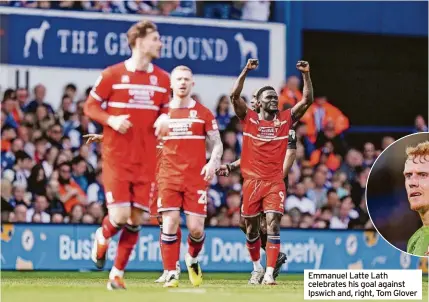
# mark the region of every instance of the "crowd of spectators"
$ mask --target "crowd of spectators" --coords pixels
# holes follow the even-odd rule
[[[30,91],[25,88],[7,89],[3,94],[1,117],[1,217],[3,222],[100,223],[105,214],[105,199],[101,174],[101,160],[102,144],[87,145],[82,136],[91,133],[99,133],[103,130],[83,114],[83,105],[91,88],[87,88],[81,96],[74,84],[67,85],[61,98],[61,105],[54,109],[45,98],[46,90],[44,85],[38,84]],[[317,228],[371,228],[364,197],[364,189],[371,166],[380,152],[395,140],[391,137],[384,137],[379,150],[369,141],[360,148],[350,148],[343,136],[348,127],[348,118],[324,97],[317,99],[297,127],[297,158],[287,178],[288,190],[285,202],[285,214],[281,221],[282,227]],[[229,177],[216,177],[210,185],[207,224],[213,226],[235,226],[239,224],[242,180],[239,170],[234,170]],[[239,158],[242,150],[242,138],[241,125],[233,115],[228,98],[222,95],[214,112],[220,128],[224,145],[223,163],[229,163]],[[280,91],[282,108],[289,108],[299,97],[299,79],[291,78]],[[416,129],[427,129],[426,121],[419,115],[415,122]],[[156,224],[155,220],[146,215],[146,224]],[[296,94],[286,102],[285,98]],[[296,84],[290,86],[290,80]]]
[[[257,21],[266,21],[270,20],[272,8],[272,0],[252,1],[202,1],[188,0],[162,1],[156,0],[148,1],[132,0],[123,1],[119,0],[101,1],[38,1],[34,0],[26,1],[10,1],[0,0],[0,5],[15,7],[46,9],[71,10],[76,11],[87,11],[107,13],[132,14],[172,16],[195,17]]]

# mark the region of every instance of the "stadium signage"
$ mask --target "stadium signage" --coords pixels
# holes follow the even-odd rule
[[[119,15],[112,15],[107,19],[88,18],[83,14],[83,19],[67,15],[57,16],[51,13],[47,15],[13,14],[2,15],[2,25],[6,30],[1,42],[7,45],[6,54],[2,59],[2,63],[18,65],[91,69],[101,69],[128,58],[131,54],[127,41],[126,31],[136,20],[128,20]],[[182,22],[175,24],[168,18],[156,20],[164,46],[162,50],[161,58],[155,62],[168,71],[180,64],[188,65],[196,74],[223,76],[236,76],[244,66],[248,58],[256,57],[263,62],[270,62],[270,44],[273,37],[269,27],[251,28],[235,23],[221,23],[208,25],[191,19],[182,18]],[[269,78],[270,64],[262,64],[250,77]],[[120,16],[115,21],[112,17]],[[87,13],[89,17],[93,13]]]
[[[288,260],[282,270],[290,272],[302,272],[306,269],[394,269],[421,268],[427,272],[427,262],[421,263],[425,258],[412,257],[393,248],[383,240],[377,240],[377,234],[358,231],[302,230],[288,230],[281,231],[282,242],[281,250],[287,254]],[[2,228],[2,242],[1,257],[3,270],[92,270],[94,266],[90,259],[92,242],[97,226],[79,225],[43,225],[21,224],[16,225],[4,224]],[[249,255],[246,249],[244,236],[238,228],[208,228],[205,246],[200,255],[200,260],[204,271],[245,272],[250,272],[252,267]],[[158,241],[159,235],[159,227],[143,227],[138,243],[131,256],[129,270],[161,270],[162,266]],[[112,266],[116,251],[118,238],[114,237],[108,249],[106,269]],[[187,249],[186,240],[187,230],[183,230],[183,241],[181,247],[181,260],[183,260]]]

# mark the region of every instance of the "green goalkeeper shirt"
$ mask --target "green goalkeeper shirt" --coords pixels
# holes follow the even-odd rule
[[[423,226],[417,230],[412,236],[409,240],[407,246],[407,252],[414,255],[421,256],[427,256],[429,253],[429,226]]]

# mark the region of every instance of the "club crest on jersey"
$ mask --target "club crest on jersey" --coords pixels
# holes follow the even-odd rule
[[[149,78],[151,85],[158,85],[158,80],[157,76],[153,75],[152,74]]]
[[[128,75],[122,75],[121,79],[121,83],[130,83],[130,79]]]
[[[197,116],[197,111],[195,110],[190,110],[189,117],[190,118],[196,118]]]

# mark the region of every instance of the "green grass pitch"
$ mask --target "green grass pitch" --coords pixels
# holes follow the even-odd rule
[[[160,285],[153,282],[160,273],[144,272],[134,272],[126,273],[126,281],[128,290],[112,292],[106,291],[107,272],[1,272],[1,297],[3,302],[100,302],[164,301],[185,302],[199,301],[210,302],[234,302],[243,301],[247,302],[282,301],[304,301],[303,294],[304,287],[302,274],[282,274],[278,279],[278,285],[270,287],[260,286],[251,286],[247,285],[249,274],[227,273],[210,273],[204,274],[204,283],[198,288],[193,288],[187,278],[187,272],[182,273],[180,287],[176,289],[165,289]],[[428,301],[428,277],[423,277],[423,301]]]

